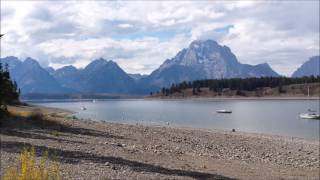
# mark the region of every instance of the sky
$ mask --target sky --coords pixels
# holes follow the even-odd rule
[[[43,67],[50,66],[56,68],[71,65],[82,68],[92,61],[101,57],[105,59],[117,62],[126,72],[148,74],[157,68],[167,59],[173,58],[182,49],[188,47],[193,40],[202,39],[211,39],[216,41],[220,44],[228,46],[241,63],[254,64],[269,63],[273,69],[280,74],[289,76],[304,62],[312,56],[319,55],[319,1],[227,1],[90,1],[72,1],[1,1],[1,34],[6,33],[1,40],[1,57],[10,56],[16,56],[22,59],[29,57],[36,58]]]

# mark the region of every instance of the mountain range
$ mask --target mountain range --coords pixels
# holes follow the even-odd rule
[[[202,40],[196,40],[191,43],[189,47],[182,50],[172,59],[167,59],[162,65],[143,80],[147,82],[146,84],[152,85],[156,87],[163,86],[168,86],[174,83],[185,81],[188,81],[204,79],[210,79],[231,78],[238,77],[243,78],[250,77],[273,76],[279,76],[276,72],[272,70],[270,66],[266,63],[253,66],[246,64],[241,64],[236,57],[227,46],[222,46],[212,40],[200,41]]]
[[[296,77],[309,76],[313,75],[315,76],[319,76],[320,74],[320,56],[313,56],[306,62],[299,67],[292,75],[292,77]]]
[[[72,66],[67,66],[57,70],[53,72],[53,76],[63,87],[72,88],[80,92],[85,93],[112,93],[129,94],[135,92],[136,82],[113,61],[107,61],[101,58],[93,61],[83,69],[80,70]]]
[[[9,64],[9,71],[11,75],[12,79],[13,79],[17,82],[18,86],[21,90],[22,93],[72,93],[76,91],[63,87],[60,84],[48,71],[41,67],[37,61],[33,59],[28,58],[22,62],[18,58],[11,56],[2,58],[0,62],[4,64]]]
[[[178,83],[184,81],[188,81],[204,79],[213,79],[238,77],[242,78],[251,77],[274,76],[279,76],[267,63],[255,65],[243,64],[238,61],[236,57],[227,46],[222,46],[212,40],[196,40],[191,43],[188,48],[184,48],[174,57],[165,61],[159,68],[155,70],[149,75],[129,74],[124,71],[112,60],[108,61],[102,58],[94,60],[83,69],[78,69],[73,66],[66,66],[56,70],[50,67],[42,68],[37,61],[31,58],[21,61],[18,58],[11,56],[0,59],[1,63],[9,65],[9,70],[13,78],[17,83],[23,94],[34,93],[57,93],[99,93],[122,94],[146,94],[152,91],[156,91],[163,87],[169,86],[173,83]],[[310,72],[308,64],[306,70],[301,73]],[[304,65],[300,68],[305,69]]]

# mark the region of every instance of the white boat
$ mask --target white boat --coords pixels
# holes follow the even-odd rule
[[[221,109],[222,110],[218,110],[215,112],[220,113],[232,113],[232,111],[231,110]]]
[[[88,109],[87,108],[83,106],[81,109],[84,110]]]
[[[317,111],[309,109],[308,108],[308,112],[306,113],[300,114],[299,117],[303,119],[320,119],[320,115],[315,112]],[[309,93],[309,86],[308,89],[308,97],[310,96]]]
[[[301,117],[299,118],[306,119],[320,119],[320,115],[315,113],[306,113],[298,115]]]

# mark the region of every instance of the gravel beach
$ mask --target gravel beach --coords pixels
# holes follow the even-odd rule
[[[163,127],[153,126],[135,125],[79,120],[73,117],[67,112],[58,109],[40,108],[41,112],[54,123],[39,125],[35,124],[25,119],[6,119],[1,125],[1,175],[4,170],[15,163],[24,147],[35,147],[39,157],[45,151],[49,151],[49,160],[51,155],[59,159],[64,179],[319,179],[319,140],[314,140],[280,136],[218,130]],[[32,111],[40,107],[10,107],[15,111]]]

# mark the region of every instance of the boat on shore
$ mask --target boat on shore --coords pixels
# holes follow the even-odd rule
[[[220,113],[232,113],[232,111],[231,110],[221,109],[222,110],[218,110],[215,112]]]

